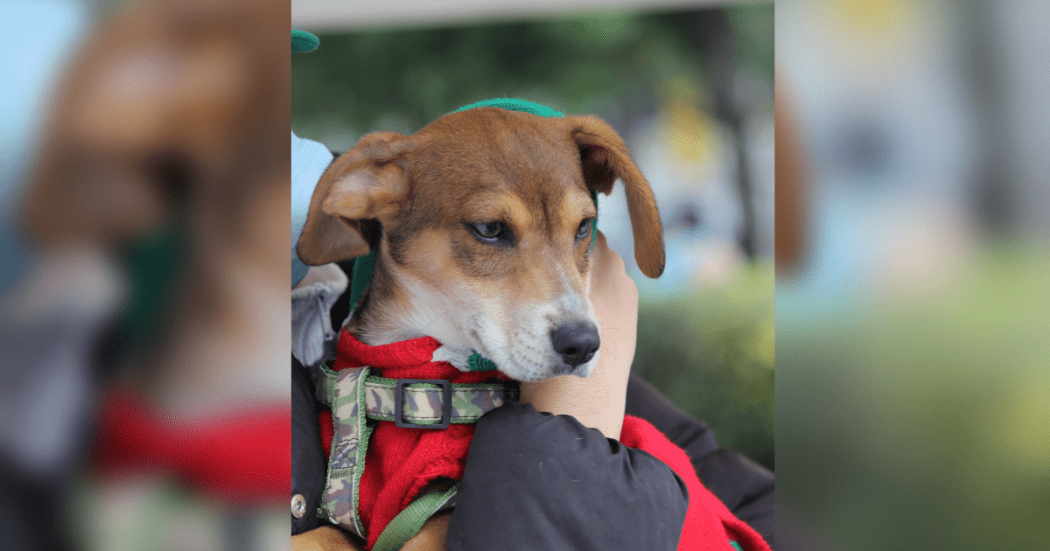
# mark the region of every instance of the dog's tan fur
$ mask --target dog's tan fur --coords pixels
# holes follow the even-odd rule
[[[287,9],[248,0],[151,0],[124,4],[92,32],[60,81],[49,113],[46,130],[24,199],[22,223],[35,245],[56,246],[79,242],[122,243],[158,229],[176,215],[193,224],[227,224],[208,238],[232,234],[231,227],[242,222],[243,205],[257,196],[260,183],[271,184],[270,175],[288,171],[289,76],[279,68],[290,56],[287,45],[273,40],[282,23],[287,28]],[[182,174],[179,184],[168,182],[171,171]]]
[[[522,381],[543,380],[560,374],[553,369],[558,360],[549,340],[552,327],[565,322],[596,322],[588,297],[591,237],[576,238],[582,222],[596,215],[591,190],[609,194],[617,178],[624,182],[635,239],[635,257],[642,271],[653,278],[662,272],[664,261],[662,229],[652,192],[631,158],[622,139],[604,122],[594,117],[547,118],[489,107],[448,114],[410,137],[391,133],[370,134],[328,168],[316,188],[297,252],[304,263],[317,265],[367,254],[373,246],[379,247],[371,286],[346,327],[367,344],[382,344],[427,335],[443,343],[442,357],[462,368],[473,350],[491,359],[508,375]],[[509,247],[480,242],[464,224],[493,221],[503,222],[514,237]],[[598,356],[572,370],[572,374],[588,376]]]
[[[272,39],[287,32],[287,8],[250,0],[150,0],[120,5],[90,33],[59,82],[21,206],[21,225],[32,245],[51,252],[86,246],[112,251],[147,240],[161,230],[182,225],[179,277],[172,287],[171,311],[147,348],[127,366],[121,377],[134,379],[144,394],[173,409],[188,411],[253,400],[287,399],[287,369],[277,369],[288,324],[287,288],[288,256],[275,242],[290,245],[287,228],[289,205],[288,122],[290,118],[289,48],[286,42]]]

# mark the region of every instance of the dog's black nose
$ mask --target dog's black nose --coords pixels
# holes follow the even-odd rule
[[[560,355],[564,362],[570,366],[575,367],[592,359],[600,344],[598,329],[592,322],[569,322],[558,326],[551,331],[551,339],[554,350]]]

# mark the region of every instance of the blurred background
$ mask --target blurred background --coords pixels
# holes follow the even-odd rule
[[[1050,137],[1050,63],[1050,4],[1038,1],[783,0],[776,5],[777,99],[777,279],[776,288],[778,544],[796,549],[1050,549],[1050,357],[1050,242],[1050,157],[1044,151]]]
[[[640,291],[639,337],[634,369],[681,407],[712,426],[720,442],[773,469],[774,338],[773,327],[773,7],[771,2],[619,2],[524,3],[438,2],[406,12],[398,5],[352,9],[340,4],[294,1],[292,26],[319,34],[322,46],[314,52],[292,56],[292,129],[297,135],[322,142],[336,153],[348,150],[362,135],[379,130],[412,134],[431,121],[465,104],[495,97],[516,97],[542,103],[569,114],[594,114],[603,118],[623,137],[656,196],[666,232],[668,268],[657,281],[644,277],[633,263],[633,245],[624,196],[618,191],[600,199],[599,227],[626,263]]]
[[[0,55],[0,164],[0,517],[0,547],[25,550],[94,549],[287,549],[290,418],[288,267],[290,82],[287,3],[246,0],[177,0],[119,1],[41,0],[0,3],[0,30],[13,41]]]

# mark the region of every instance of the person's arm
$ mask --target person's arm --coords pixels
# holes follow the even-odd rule
[[[487,414],[479,421],[447,533],[448,551],[471,551],[491,548],[491,541],[514,542],[514,549],[595,549],[610,550],[627,549],[668,550],[677,548],[689,502],[684,482],[665,464],[647,453],[618,443],[625,410],[627,383],[636,343],[638,296],[634,282],[628,277],[622,259],[608,247],[604,235],[598,233],[592,259],[590,294],[601,332],[601,346],[595,371],[587,378],[565,376],[537,383],[522,383],[521,404],[511,403]]]
[[[304,533],[293,535],[291,539],[291,551],[356,551],[365,549],[356,545],[344,531],[332,525],[323,525]]]
[[[599,232],[592,260],[591,300],[601,328],[601,345],[598,364],[593,374],[586,379],[567,376],[536,383],[522,384],[522,402],[531,404],[541,411],[574,416],[585,426],[599,429],[606,437],[619,438],[624,412],[647,420],[689,454],[699,478],[734,514],[761,534],[772,547],[774,532],[774,475],[770,471],[733,451],[720,447],[708,426],[675,406],[655,388],[636,375],[630,375],[636,340],[638,295],[633,281],[627,276],[622,259],[607,247],[604,235]]]
[[[600,330],[600,345],[597,364],[592,374],[586,378],[563,376],[545,381],[521,384],[521,402],[532,405],[540,411],[573,416],[586,427],[598,429],[606,437],[619,439],[624,416],[628,379],[635,351],[637,335],[638,293],[634,283],[627,274],[622,258],[608,247],[605,236],[598,231],[591,261],[589,297],[595,311]]]
[[[668,465],[644,451],[631,448],[582,425],[571,416],[539,413],[532,406],[511,402],[484,415],[478,423],[447,532],[447,551],[476,551],[492,549],[493,542],[506,542],[517,551],[561,549],[614,551],[629,550],[669,551],[677,549],[689,503],[687,486]]]
[[[322,449],[312,382],[304,366],[293,357],[292,362],[292,439],[291,446],[292,456],[291,493],[294,499],[301,499],[303,504],[299,511],[300,516],[296,517],[293,508],[292,535],[299,534],[316,528],[319,524],[316,512],[320,504],[324,489],[327,470],[327,462]]]

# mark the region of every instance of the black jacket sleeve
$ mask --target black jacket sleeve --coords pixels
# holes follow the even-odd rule
[[[499,548],[520,551],[561,549],[614,551],[643,549],[653,551],[676,550],[689,503],[685,483],[665,464],[644,451],[629,448],[595,430],[584,427],[574,417],[539,413],[531,406],[512,402],[486,414],[478,423],[447,534],[447,551],[472,551]]]
[[[759,533],[772,548],[774,544],[774,476],[772,472],[733,451],[720,447],[713,433],[707,425],[678,408],[651,385],[633,373],[629,381],[626,406],[626,413],[646,419],[676,444],[687,452],[700,479],[733,513]]]
[[[313,385],[305,367],[292,357],[292,455],[291,496],[301,495],[305,501],[305,511],[301,518],[292,517],[292,536],[317,528],[318,524],[316,513],[324,488],[327,469],[327,462],[322,449],[317,417],[318,413],[313,390]]]

